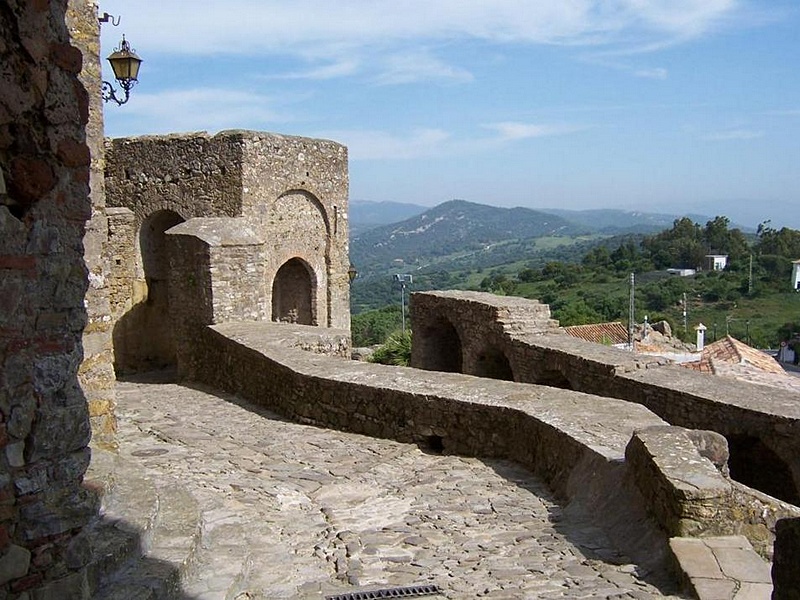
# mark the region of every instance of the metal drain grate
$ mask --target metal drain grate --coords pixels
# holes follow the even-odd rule
[[[353,592],[331,596],[326,596],[324,600],[369,600],[387,598],[404,598],[436,595],[440,593],[439,587],[432,585],[423,585],[421,586],[416,586],[389,588],[369,591]]]

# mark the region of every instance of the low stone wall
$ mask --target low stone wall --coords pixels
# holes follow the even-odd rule
[[[744,535],[761,556],[771,557],[776,523],[780,518],[800,516],[800,509],[789,504],[783,503],[731,480],[727,475],[727,445],[724,438],[715,432],[686,429],[674,426],[646,428],[635,432],[626,449],[626,458],[637,486],[644,497],[648,512],[670,537],[695,537]]]
[[[517,316],[527,301],[530,311],[543,311],[540,303],[519,298],[507,299],[489,294],[447,291],[413,293],[410,303],[414,328],[414,346],[422,349],[412,354],[417,368],[463,372],[559,387],[642,404],[671,424],[693,429],[713,430],[725,436],[731,445],[731,466],[748,469],[748,461],[757,466],[746,473],[747,483],[784,500],[800,505],[800,397],[790,392],[696,373],[669,363],[666,359],[640,355],[555,333],[540,320],[527,321]],[[459,355],[443,363],[440,354],[447,352],[435,335],[447,341],[447,348],[455,348]],[[494,364],[504,364],[506,368],[480,369],[481,356],[491,358]],[[440,348],[438,352],[424,350]]]

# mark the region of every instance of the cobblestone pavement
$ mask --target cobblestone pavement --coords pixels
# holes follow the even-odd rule
[[[386,587],[437,584],[446,598],[663,598],[671,585],[663,573],[643,573],[613,549],[603,534],[586,520],[563,512],[541,481],[513,463],[425,453],[416,446],[290,423],[240,400],[179,385],[139,382],[118,383],[121,455],[144,466],[155,481],[181,481],[198,500],[203,520],[203,537],[195,571],[185,590],[190,598],[320,598],[325,595]]]

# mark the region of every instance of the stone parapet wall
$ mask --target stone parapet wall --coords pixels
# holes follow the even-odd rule
[[[0,598],[30,598],[34,590],[50,589],[52,598],[78,598],[85,583],[83,568],[88,560],[88,550],[75,542],[76,535],[96,511],[95,501],[80,485],[89,461],[90,425],[86,399],[78,381],[78,370],[83,360],[82,335],[88,319],[84,299],[88,285],[87,269],[83,259],[85,224],[92,216],[92,201],[89,196],[90,152],[86,142],[86,126],[89,121],[90,97],[78,78],[82,67],[82,51],[72,44],[66,21],[67,2],[36,2],[8,0],[0,6],[0,171],[5,186],[0,186]]]
[[[508,301],[510,308],[529,301],[533,310],[539,310],[540,303],[517,298],[511,299],[480,293],[420,292],[412,295],[411,309],[416,351],[412,349],[412,363],[419,368],[456,371],[493,376],[491,372],[482,372],[475,358],[486,354],[486,348],[492,348],[495,363],[504,362],[508,370],[496,369],[496,376],[522,382],[549,385],[642,404],[671,424],[694,429],[713,430],[727,437],[731,448],[731,465],[746,465],[749,458],[762,457],[755,473],[748,473],[756,487],[797,504],[800,491],[800,399],[792,392],[713,377],[671,365],[666,359],[636,354],[567,336],[550,334],[537,324],[529,329],[505,327],[498,305]],[[449,362],[458,369],[443,368],[440,357],[454,347],[460,356]],[[456,335],[450,340],[440,325],[445,320]],[[756,447],[758,454],[748,452],[751,447]],[[449,340],[444,345],[436,336]]]
[[[263,239],[254,232],[245,219],[207,218],[195,218],[171,228],[167,233],[171,264],[170,275],[170,311],[177,311],[174,320],[187,325],[220,323],[247,320],[262,321],[270,319],[264,290],[266,258]],[[199,302],[206,303],[205,320],[196,320],[197,313],[183,314],[187,307]],[[174,238],[195,238],[194,244],[199,247],[186,256],[183,249],[193,242],[186,240],[182,244]],[[199,281],[205,281],[210,287],[198,294]]]
[[[744,535],[762,556],[771,557],[776,523],[780,518],[800,516],[800,508],[776,500],[731,480],[727,474],[727,444],[721,435],[711,431],[690,430],[673,426],[655,426],[636,431],[626,449],[626,460],[631,468],[637,487],[644,497],[650,514],[670,537],[698,537],[734,535]]]

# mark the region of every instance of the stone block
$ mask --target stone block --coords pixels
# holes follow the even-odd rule
[[[650,510],[658,522],[669,534],[678,536],[695,535],[705,531],[717,532],[720,523],[726,519],[731,493],[731,485],[707,458],[702,457],[685,428],[665,426],[648,428],[636,432],[626,448],[626,460],[630,466],[637,486],[647,501]]]
[[[676,568],[687,589],[691,590],[699,600],[732,600],[736,599],[769,600],[772,588],[769,576],[769,565],[755,553],[748,541],[742,536],[726,536],[724,537],[692,538],[671,538],[669,544]]]
[[[0,559],[0,585],[4,585],[8,582],[25,576],[28,572],[31,556],[31,552],[20,546],[12,544]]]

